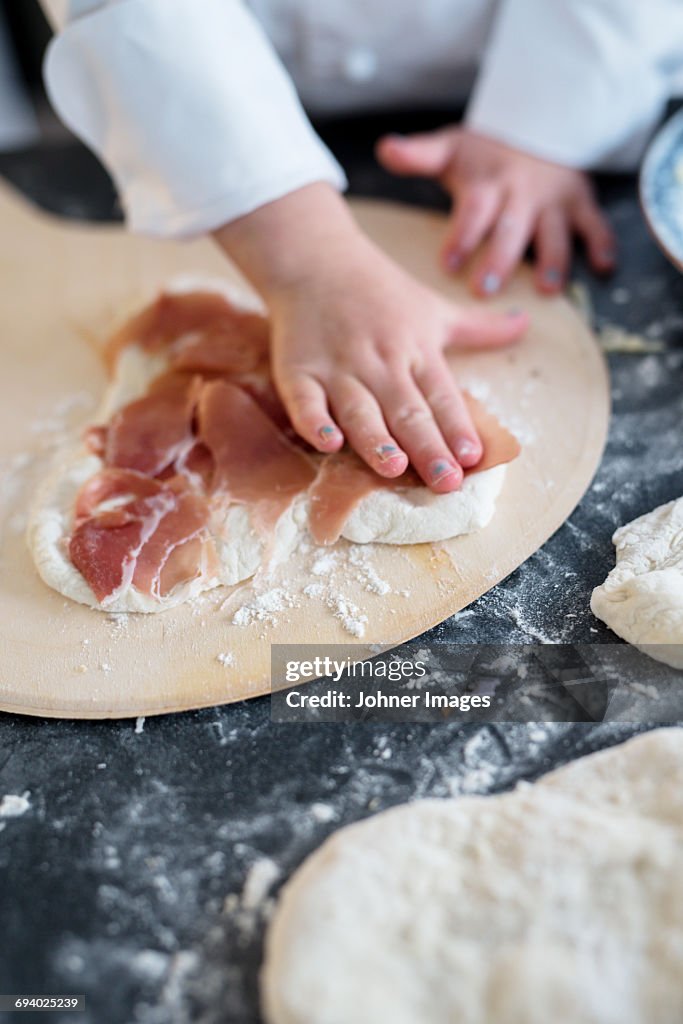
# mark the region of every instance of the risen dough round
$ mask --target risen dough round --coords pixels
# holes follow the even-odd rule
[[[683,497],[659,507],[615,531],[613,539],[616,549],[616,565],[603,584],[592,591],[591,610],[616,633],[652,657],[676,668],[683,668]]]
[[[683,729],[655,732],[561,770],[535,785],[498,797],[419,801],[341,830],[312,855],[284,889],[268,934],[262,982],[263,1008],[268,1024],[544,1024],[670,1024],[683,1018]]]

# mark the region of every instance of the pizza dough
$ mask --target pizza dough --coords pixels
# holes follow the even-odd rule
[[[27,543],[41,578],[51,587],[73,600],[99,609],[103,607],[69,558],[65,541],[70,532],[76,494],[84,482],[103,468],[102,460],[88,451],[83,441],[77,439],[58,452],[49,471],[35,494],[28,516]],[[176,588],[161,600],[141,592],[131,586],[105,606],[111,612],[158,612],[188,601],[202,592],[220,585],[233,585],[254,575],[262,561],[265,544],[253,527],[248,509],[242,506],[234,506],[219,520],[210,524],[220,559],[220,571],[212,577],[202,576]],[[119,357],[116,373],[93,422],[107,422],[116,410],[144,393],[150,381],[162,371],[165,365],[163,360],[129,346]],[[302,529],[306,516],[304,499],[297,499],[280,518],[276,526],[270,564],[274,566],[290,556],[302,538]]]
[[[592,591],[591,606],[593,613],[607,624],[614,632],[652,657],[676,668],[683,668],[683,497],[655,509],[617,530],[612,538],[616,548],[616,565],[603,584]]]
[[[266,560],[266,544],[254,527],[248,507],[235,505],[210,524],[220,563],[218,571],[197,577],[160,598],[139,592],[132,584],[101,603],[68,557],[67,540],[70,534],[75,497],[82,484],[104,467],[102,461],[77,438],[59,452],[35,496],[28,516],[27,543],[39,574],[48,585],[74,601],[112,612],[156,612],[177,606],[218,585],[230,586],[253,576]],[[459,492],[438,496],[422,486],[376,491],[365,496],[354,509],[342,533],[342,538],[359,543],[408,544],[439,541],[483,528],[491,520],[506,473],[505,464],[468,476]],[[93,422],[107,423],[115,411],[144,394],[150,382],[167,368],[166,358],[132,345],[120,350],[114,374]],[[267,561],[271,568],[288,559],[302,543],[311,544],[308,528],[308,499],[301,494],[282,515],[275,526],[273,541],[268,544]],[[166,291],[179,293],[214,290],[224,295],[232,304],[252,312],[262,312],[264,308],[248,295],[221,280],[186,275],[168,284]]]
[[[683,1017],[683,729],[656,731],[561,769],[535,784],[501,796],[417,801],[341,830],[313,854],[285,887],[268,932],[261,986],[266,1024],[549,1024],[672,1024]]]
[[[484,471],[466,476],[459,491],[438,495],[424,487],[395,490],[377,490],[366,496],[352,512],[344,527],[342,536],[355,543],[412,544],[444,540],[481,529],[491,521],[495,510],[496,500],[502,488],[506,473],[507,465],[500,465]]]

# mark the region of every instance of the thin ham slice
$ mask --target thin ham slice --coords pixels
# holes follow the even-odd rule
[[[175,504],[165,514],[138,554],[132,580],[133,585],[140,591],[158,598],[163,596],[177,584],[196,578],[201,573],[202,538],[208,518],[207,502],[197,494],[186,493],[176,495]],[[192,540],[200,543],[186,548]]]
[[[141,592],[158,598],[180,583],[193,579],[212,559],[212,548],[205,533],[210,511],[204,498],[187,490],[183,478],[175,477],[166,484],[132,471],[105,469],[83,485],[77,496],[75,508],[76,521],[69,545],[70,559],[86,580],[100,602],[105,603],[131,582]],[[122,504],[102,510],[101,505],[121,498]]]
[[[309,492],[309,527],[315,543],[323,545],[333,544],[341,535],[345,523],[354,509],[368,494],[381,487],[390,486],[392,482],[380,477],[352,451],[346,450],[328,455],[320,465],[316,479]],[[405,486],[404,479],[413,473],[410,469],[398,479]]]
[[[401,477],[390,479],[380,477],[352,451],[346,450],[325,457],[320,466],[317,477],[310,491],[310,529],[315,542],[322,545],[330,545],[338,540],[351,513],[366,496],[377,489],[425,486],[411,466]],[[475,467],[465,470],[465,475],[481,472],[513,460],[520,452],[519,441],[480,403],[465,391],[464,396],[483,445],[483,457]]]
[[[500,423],[496,416],[491,412],[477,399],[465,391],[463,395],[473,421],[483,445],[483,457],[477,465],[465,471],[465,475],[481,472],[512,461],[521,453],[521,446],[516,437]]]
[[[159,351],[184,335],[194,332],[220,332],[225,336],[234,338],[236,349],[245,353],[250,343],[259,351],[268,344],[268,323],[264,317],[237,309],[220,293],[213,291],[195,291],[183,293],[162,293],[157,300],[128,321],[109,339],[105,347],[105,358],[110,367],[114,365],[122,349],[131,344],[136,344],[147,351]],[[234,358],[227,352],[229,360]]]
[[[115,412],[110,422],[104,449],[104,461],[109,466],[131,469],[154,477],[173,463],[192,441],[192,419],[202,386],[202,377],[169,371],[153,381],[146,395]]]
[[[241,322],[232,324],[230,328],[220,325],[181,341],[170,357],[170,367],[178,371],[197,373],[206,379],[222,378],[238,386],[251,395],[267,416],[276,423],[289,439],[303,447],[311,448],[293,430],[287,413],[276,391],[270,376],[269,361],[269,322],[263,317],[251,314],[243,314]]]
[[[161,483],[139,472],[111,468],[102,470],[83,484],[76,497],[75,510],[75,517],[77,521],[90,517],[105,502],[115,499],[123,499],[122,504],[126,504],[134,498],[148,497],[159,493],[164,489]]]
[[[173,369],[202,374],[206,376],[215,375],[235,376],[267,371],[269,355],[268,323],[265,318],[253,315],[243,315],[240,322],[216,324],[182,342],[171,355],[170,365]]]
[[[210,451],[202,441],[195,441],[188,449],[179,456],[175,463],[175,472],[181,475],[196,489],[208,494],[215,467],[215,461]]]
[[[103,512],[85,519],[74,529],[69,544],[69,554],[72,562],[84,578],[101,604],[114,597],[132,581],[138,556],[147,540],[152,536],[163,516],[173,507],[174,499],[172,491],[136,499],[119,508]]]
[[[158,594],[162,598],[169,594],[176,586],[186,583],[204,573],[209,577],[216,575],[221,568],[214,544],[210,539],[200,536],[196,536],[179,544],[170,551],[168,556],[161,568],[158,579]]]
[[[316,467],[303,451],[291,444],[250,395],[234,385],[219,380],[205,384],[199,400],[197,416],[199,438],[212,454],[215,466],[210,486],[212,492],[227,495],[233,502],[253,505],[257,527],[266,534],[296,496],[308,488],[316,476]]]

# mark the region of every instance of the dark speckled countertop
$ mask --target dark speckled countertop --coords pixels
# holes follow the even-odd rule
[[[0,806],[0,904],[2,911],[0,993],[77,992],[87,995],[86,1013],[35,1017],[84,1024],[258,1024],[257,985],[264,923],[278,884],[334,829],[382,808],[417,797],[499,791],[577,756],[629,737],[642,726],[623,724],[556,723],[503,725],[272,724],[267,698],[232,706],[135,722],[61,722],[0,715],[0,793],[20,798]],[[609,282],[592,279],[579,257],[574,276],[589,289],[598,329],[612,323],[661,344],[661,350],[609,354],[614,411],[605,458],[589,491],[563,528],[518,570],[464,612],[428,633],[422,640],[486,643],[607,642],[611,635],[589,612],[589,594],[613,565],[612,532],[617,525],[683,493],[683,278],[669,265],[648,236],[638,205],[634,178],[602,179],[599,190],[620,237],[620,270]],[[0,172],[39,203],[66,216],[111,219],[118,209],[108,178],[81,147],[65,142],[42,149],[0,156]],[[372,161],[372,140],[383,130],[423,128],[439,118],[412,118],[354,121],[328,126],[326,133],[348,169],[353,193],[443,206],[439,193],[426,183],[390,180]]]

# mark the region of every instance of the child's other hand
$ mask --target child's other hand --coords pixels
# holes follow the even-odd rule
[[[592,267],[600,274],[613,270],[615,259],[615,240],[608,222],[597,205],[588,176],[580,171],[548,162],[457,126],[407,137],[389,135],[378,142],[377,155],[382,164],[393,173],[437,178],[455,202],[442,253],[443,265],[454,272],[485,241],[470,273],[470,286],[477,295],[489,295],[498,291],[519,264],[529,243],[534,244],[536,262],[535,279],[539,291],[552,294],[563,288],[570,267],[572,234],[582,237]]]
[[[459,488],[464,468],[476,465],[482,455],[481,443],[443,353],[446,346],[485,349],[515,342],[528,325],[528,317],[517,310],[506,314],[485,310],[460,308],[419,283],[381,252],[356,226],[343,200],[326,185],[311,185],[288,195],[218,230],[217,238],[261,291],[269,306],[273,330],[272,366],[276,385],[296,431],[320,452],[338,451],[346,440],[379,475],[395,478],[405,471],[409,460],[428,486],[440,494]]]

